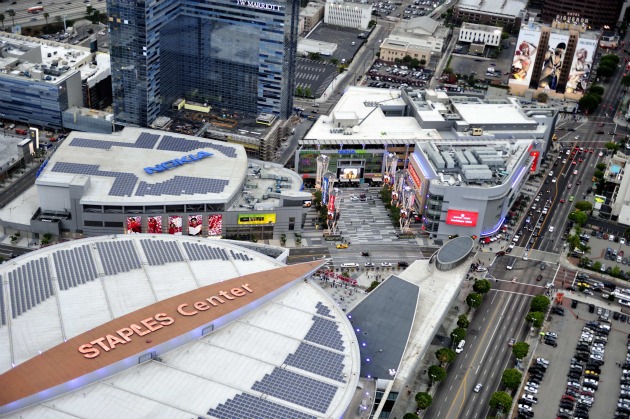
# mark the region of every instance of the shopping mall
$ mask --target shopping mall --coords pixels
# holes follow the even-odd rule
[[[294,172],[272,163],[248,159],[243,146],[196,137],[129,127],[114,134],[73,132],[58,146],[39,171],[35,184],[0,210],[0,224],[5,228],[38,235],[47,233],[58,236],[63,232],[78,233],[87,236],[128,233],[168,234],[241,239],[272,239],[288,233],[299,233],[303,228],[306,212],[311,204],[311,194],[303,190],[302,179]]]

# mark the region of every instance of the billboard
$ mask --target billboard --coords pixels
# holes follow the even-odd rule
[[[269,214],[239,214],[238,219],[238,225],[255,225],[272,224],[276,224],[276,215],[274,212]]]
[[[562,68],[569,38],[568,35],[559,34],[555,33],[551,33],[547,50],[544,55],[541,73],[538,85],[541,88],[545,89],[556,90],[558,86],[558,82]]]
[[[510,84],[529,86],[536,58],[541,33],[540,32],[528,29],[521,29],[519,35],[511,69]]]
[[[160,234],[163,232],[162,227],[162,217],[148,217],[147,226],[147,233],[152,234]]]
[[[538,164],[540,155],[540,151],[531,151],[529,155],[534,157],[534,159],[530,168],[530,172],[534,173],[536,171]]]
[[[201,235],[202,231],[203,221],[202,215],[192,215],[188,216],[188,235],[195,236]]]
[[[337,170],[337,175],[338,179],[343,180],[350,180],[359,179],[363,177],[363,168],[359,167],[344,167]]]
[[[324,177],[322,181],[322,202],[323,206],[328,204],[329,186],[329,182],[330,182],[328,177]]]
[[[462,226],[467,227],[474,227],[477,223],[478,213],[469,211],[457,210],[448,210],[446,220],[446,224]]]
[[[587,85],[590,74],[592,68],[593,60],[597,47],[597,40],[583,39],[579,39],[577,44],[570,71],[568,80],[566,86],[566,93],[573,93],[584,94],[588,87]]]
[[[408,172],[414,186],[418,189],[421,187],[422,183],[415,169],[412,164],[409,164],[408,168]]]
[[[209,215],[208,220],[208,236],[218,236],[222,235],[222,215],[220,214],[212,214],[214,215]]]
[[[141,233],[141,218],[140,216],[137,216],[133,217],[127,217],[126,228],[126,233],[128,234]]]
[[[182,235],[182,217],[180,216],[169,216],[168,219],[169,224],[168,229],[168,234],[178,235]]]

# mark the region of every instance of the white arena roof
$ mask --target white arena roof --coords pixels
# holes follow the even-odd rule
[[[122,198],[127,205],[158,203],[181,202],[183,197],[189,203],[225,203],[241,190],[249,165],[243,146],[196,137],[138,128],[125,128],[120,134],[104,134],[73,132],[61,143],[36,181],[37,186],[65,187],[74,183],[81,184],[89,183],[88,192],[82,196],[81,202],[85,204],[120,203]]]
[[[0,265],[0,374],[0,414],[9,413],[8,417],[36,418],[47,417],[89,417],[106,412],[108,416],[126,418],[180,418],[201,417],[234,418],[297,418],[342,417],[355,391],[360,367],[359,351],[353,329],[344,313],[316,283],[305,280],[322,262],[286,266],[272,258],[229,242],[176,236],[129,235],[100,237],[62,243],[30,253]],[[88,342],[104,328],[123,336],[117,328],[146,311],[172,316],[171,322],[152,331],[150,340],[133,336],[125,345],[106,346],[95,356],[89,356],[76,342]],[[187,296],[210,292],[218,294],[204,300],[209,302],[218,295],[227,297],[227,304],[214,309],[201,300],[189,300]],[[230,303],[229,292],[245,301],[240,309],[223,309]],[[190,318],[199,323],[188,332],[182,328]],[[98,353],[97,340],[90,342]],[[193,301],[173,308],[172,304]],[[59,376],[67,380],[57,384]]]

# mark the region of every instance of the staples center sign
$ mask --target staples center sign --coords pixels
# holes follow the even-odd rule
[[[453,225],[463,226],[468,227],[472,227],[476,226],[478,217],[478,213],[476,212],[457,210],[448,210],[446,220],[446,224]]]
[[[150,334],[156,332],[160,329],[173,325],[179,319],[194,316],[201,312],[211,310],[215,307],[230,303],[230,301],[245,296],[254,292],[248,283],[239,286],[226,291],[220,291],[217,295],[209,296],[202,300],[190,303],[182,303],[173,308],[172,313],[157,313],[152,316],[138,321],[120,329],[95,339],[88,343],[84,343],[77,348],[78,352],[88,359],[92,359],[97,357],[103,352],[108,352],[114,350],[117,346],[127,344],[133,340]]]

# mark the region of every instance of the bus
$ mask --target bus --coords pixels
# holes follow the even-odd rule
[[[44,10],[44,7],[42,6],[36,6],[34,7],[28,8],[27,11],[29,13],[36,13],[40,12]]]

